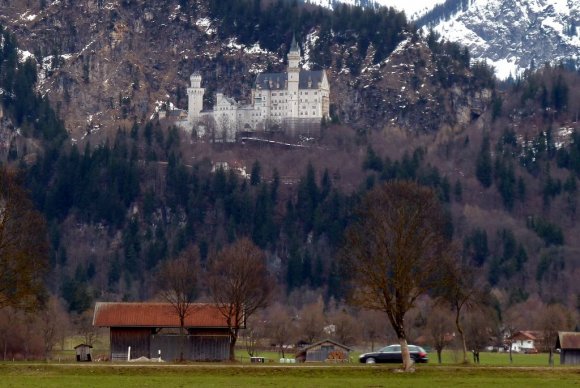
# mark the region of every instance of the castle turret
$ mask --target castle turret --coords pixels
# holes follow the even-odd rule
[[[299,88],[299,78],[300,70],[299,66],[300,60],[300,50],[295,38],[293,35],[292,43],[288,55],[288,77],[287,90],[288,88],[289,117],[294,118],[298,118]]]
[[[201,85],[202,78],[200,73],[196,72],[190,76],[190,86],[187,90],[188,96],[188,121],[192,123],[200,118],[200,113],[203,109],[203,98],[205,90]]]

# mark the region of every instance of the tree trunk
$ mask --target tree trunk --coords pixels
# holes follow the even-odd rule
[[[442,349],[437,349],[438,363],[441,364],[442,364]]]
[[[464,365],[469,363],[467,356],[467,350],[466,341],[463,329],[461,326],[460,321],[460,313],[458,308],[456,311],[456,319],[455,321],[457,329],[460,335],[462,345],[463,357],[463,361]]]
[[[235,346],[237,341],[237,337],[238,335],[237,330],[231,330],[231,338],[230,342],[229,355],[230,361],[235,361]]]
[[[549,353],[549,366],[553,367],[554,366],[553,355],[553,351],[551,347],[550,346]]]
[[[512,351],[512,344],[510,341],[509,346],[509,356],[510,364],[514,363],[513,362]]]
[[[406,338],[404,336],[403,338],[399,338],[399,341],[401,346],[401,350],[403,365],[403,370],[406,371],[412,371],[412,370],[414,363],[410,356],[410,354]]]
[[[180,315],[180,332],[182,337],[180,343],[180,357],[179,361],[182,362],[184,361],[184,349],[183,351],[184,345],[184,339],[186,339],[184,327],[184,319],[185,317]]]

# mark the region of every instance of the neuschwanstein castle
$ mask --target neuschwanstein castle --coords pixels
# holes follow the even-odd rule
[[[188,106],[187,119],[176,123],[187,131],[195,131],[199,137],[207,136],[219,141],[235,141],[237,133],[266,131],[276,128],[297,128],[303,125],[319,125],[321,120],[329,118],[329,83],[325,70],[309,71],[300,69],[300,49],[294,38],[288,56],[288,70],[283,73],[261,73],[257,77],[251,93],[251,104],[243,105],[221,93],[217,93],[213,110],[203,110],[203,98],[205,89],[201,87],[202,79],[200,73],[193,73],[190,78],[191,86],[187,89],[188,97]]]

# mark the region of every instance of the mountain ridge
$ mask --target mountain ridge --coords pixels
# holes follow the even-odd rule
[[[469,48],[474,59],[485,60],[496,69],[496,74],[501,79],[518,76],[526,69],[534,68],[547,62],[555,64],[561,61],[571,61],[574,67],[580,65],[580,30],[575,28],[580,21],[580,3],[566,0],[494,0],[490,1],[474,0],[468,2],[465,9],[460,9],[447,20],[436,22],[429,26],[444,38],[458,43]]]

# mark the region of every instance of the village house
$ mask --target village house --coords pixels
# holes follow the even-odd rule
[[[537,352],[537,348],[540,347],[543,337],[542,332],[538,331],[533,331],[530,330],[526,331],[518,331],[514,333],[510,339],[511,341],[511,350],[514,352],[521,352],[526,353]]]

